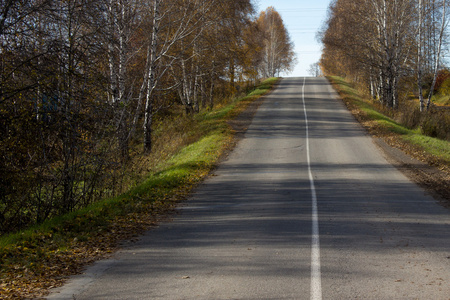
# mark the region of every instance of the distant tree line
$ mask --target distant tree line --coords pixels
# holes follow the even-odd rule
[[[257,18],[251,0],[0,0],[0,233],[8,232],[87,205],[106,196],[114,195],[120,169],[130,158],[130,145],[139,141],[145,154],[152,150],[154,118],[160,111],[182,106],[187,116],[213,107],[218,98],[233,95],[242,82],[254,82],[263,76],[273,76],[291,68],[294,60],[293,47],[279,14],[271,7]]]
[[[387,108],[398,108],[400,101],[398,92],[408,84],[414,87],[415,93],[420,99],[420,111],[430,107],[431,100],[439,73],[444,70],[442,56],[448,49],[448,28],[449,0],[372,0],[368,1],[340,0],[335,0],[330,4],[328,18],[320,35],[324,48],[320,64],[323,71],[326,75],[338,75],[351,77],[357,81],[365,84],[374,99],[378,99]]]

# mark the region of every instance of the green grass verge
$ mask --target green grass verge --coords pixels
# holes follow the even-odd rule
[[[266,94],[266,93],[272,89],[273,85],[277,83],[278,79],[279,78],[270,78],[266,80],[261,84],[257,88],[250,92],[248,96],[257,96]]]
[[[376,122],[377,125],[381,127],[381,129],[395,134],[398,134],[399,138],[406,142],[419,147],[429,154],[450,165],[450,142],[431,137],[421,134],[420,130],[413,130],[406,128],[389,117],[378,111],[376,107],[370,100],[364,99],[357,90],[353,88],[351,84],[340,77],[330,76],[329,79],[336,88],[345,102],[350,101],[352,105],[356,106],[365,113],[368,118]]]
[[[216,110],[199,114],[195,118],[196,140],[162,163],[156,168],[159,172],[151,174],[141,183],[119,196],[95,203],[84,209],[51,219],[39,225],[17,233],[0,237],[0,283],[7,281],[17,276],[21,278],[42,275],[46,273],[56,272],[55,277],[62,274],[52,269],[57,264],[75,268],[77,252],[81,244],[89,246],[90,241],[96,241],[108,239],[124,225],[117,226],[119,220],[127,219],[132,223],[142,211],[157,213],[166,209],[174,201],[185,195],[197,184],[214,168],[223,152],[231,145],[233,134],[227,122],[243,110],[248,103],[268,92],[277,81],[276,77],[265,81],[248,96],[238,99],[231,104]],[[5,288],[0,285],[0,294],[11,294],[16,287],[8,281]],[[20,282],[20,278],[15,281]]]

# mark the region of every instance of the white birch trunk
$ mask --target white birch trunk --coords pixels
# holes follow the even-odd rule
[[[441,26],[439,34],[438,47],[435,59],[434,71],[434,75],[432,84],[428,95],[427,104],[427,110],[431,109],[430,108],[431,103],[431,99],[433,95],[433,91],[436,84],[437,77],[439,69],[440,59],[443,40],[445,28],[446,26],[446,0],[443,0],[442,9],[442,17]]]
[[[423,49],[422,51],[423,43],[422,45],[423,39],[422,35],[423,17],[423,0],[419,0],[418,14],[419,18],[418,31],[418,49],[417,66],[418,68],[417,81],[419,93],[420,111],[424,111],[424,99],[423,95],[422,78],[423,72],[422,61],[422,57]]]
[[[148,78],[147,91],[145,104],[144,127],[144,152],[149,153],[152,148],[152,130],[153,108],[153,92],[155,88],[156,84],[156,66],[157,56],[158,38],[158,34],[160,22],[160,5],[163,0],[154,0],[153,11],[153,25],[151,38],[148,56],[149,54]]]

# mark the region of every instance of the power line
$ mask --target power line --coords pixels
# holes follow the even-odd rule
[[[305,9],[284,9],[280,10],[277,10],[277,12],[282,13],[303,13],[307,12],[308,13],[315,12],[322,13],[328,11],[325,9],[309,9],[311,10]]]
[[[326,8],[291,8],[293,9],[289,8],[282,8],[284,9],[280,9],[276,11],[325,11],[328,9]]]

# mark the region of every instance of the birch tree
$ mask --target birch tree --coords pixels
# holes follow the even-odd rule
[[[251,0],[150,0],[102,0],[98,1],[78,0],[0,0],[0,229],[5,232],[83,207],[103,197],[114,195],[122,191],[121,184],[123,172],[133,152],[129,150],[132,141],[141,140],[145,152],[151,151],[153,122],[155,115],[163,109],[177,111],[182,106],[190,114],[199,111],[200,107],[213,106],[215,98],[228,97],[241,82],[259,77],[257,65],[263,60],[264,36],[255,21]],[[273,67],[280,70],[285,62],[281,61]]]
[[[418,90],[420,106],[420,111],[429,110],[437,77],[440,66],[442,48],[445,35],[445,30],[448,25],[448,20],[447,16],[448,12],[448,2],[445,0],[438,1],[428,0],[419,0],[417,8],[419,18],[418,25],[417,52],[417,74]],[[432,82],[427,96],[426,105],[423,93],[423,77],[424,73],[428,73],[432,74]],[[441,18],[440,22],[435,22],[435,16],[440,14]]]
[[[153,115],[163,107],[156,104],[155,99],[155,92],[169,89],[173,89],[176,85],[163,87],[159,86],[165,76],[167,76],[174,64],[180,57],[180,52],[185,50],[178,48],[178,54],[176,51],[178,43],[183,42],[197,33],[202,24],[201,14],[207,12],[213,7],[214,1],[200,0],[178,1],[154,0],[150,18],[151,22],[151,32],[147,49],[147,62],[138,102],[145,102],[144,129],[144,152],[150,152],[152,147],[152,127]]]
[[[138,117],[134,116],[132,111],[134,94],[134,81],[130,76],[130,65],[134,63],[136,57],[142,49],[140,43],[135,41],[137,33],[141,28],[143,11],[147,6],[139,0],[105,0],[106,28],[104,31],[105,43],[107,46],[109,90],[108,93],[109,102],[112,107],[119,151],[122,158],[126,161],[128,157],[128,148],[129,142],[134,133],[133,130],[136,125],[132,122],[137,121]]]
[[[414,5],[411,1],[401,0],[388,1],[386,0],[356,1],[337,0],[331,8],[329,24],[340,24],[336,27],[328,26],[323,36],[326,53],[330,47],[346,57],[347,70],[355,74],[363,75],[370,83],[373,91],[377,91],[378,98],[382,104],[390,108],[395,108],[399,106],[398,93],[399,78],[408,71],[408,67],[411,63],[416,32],[413,28]]]
[[[241,57],[241,48],[242,35],[235,28],[242,22],[248,22],[248,16],[252,9],[251,3],[247,1],[230,1],[192,0],[185,1],[179,0],[154,0],[151,12],[151,33],[147,50],[146,69],[139,99],[141,103],[145,103],[144,130],[144,152],[151,152],[152,126],[153,115],[164,107],[164,103],[158,103],[158,93],[166,93],[170,90],[178,89],[180,98],[187,111],[196,111],[198,107],[198,97],[201,78],[208,73],[217,78],[216,71],[218,63],[214,56],[219,57],[223,52],[229,61],[230,83],[234,84],[235,68],[237,63]],[[208,49],[213,52],[213,60],[208,62],[212,67],[212,72],[201,72],[203,61],[210,58],[201,57],[202,45],[202,37],[206,32],[209,37],[212,31],[217,34],[220,39],[221,35],[227,42],[218,41],[221,46],[225,46],[225,50],[216,46],[214,50]],[[179,72],[177,77],[173,75],[174,70]],[[212,90],[214,86],[212,82],[210,86]]]
[[[70,0],[62,2],[50,1],[11,1],[5,4],[1,22],[1,33],[0,120],[2,133],[0,146],[1,158],[0,169],[2,178],[0,197],[0,222],[5,219],[4,228],[18,228],[24,224],[41,221],[52,215],[69,211],[92,200],[92,192],[98,181],[97,176],[102,169],[100,153],[95,151],[93,145],[103,133],[102,117],[94,121],[95,100],[103,96],[98,91],[101,87],[101,83],[93,78],[101,78],[98,68],[100,63],[99,31],[97,14],[100,10],[96,2],[91,2]],[[3,190],[3,184],[12,186]]]
[[[293,51],[293,44],[290,39],[290,37],[284,25],[281,17],[277,11],[273,7],[269,7],[265,11],[261,13],[257,21],[260,28],[265,34],[264,63],[261,67],[262,67],[263,76],[268,77],[273,77],[280,74],[280,72],[289,70],[292,67],[295,60],[295,55]]]

